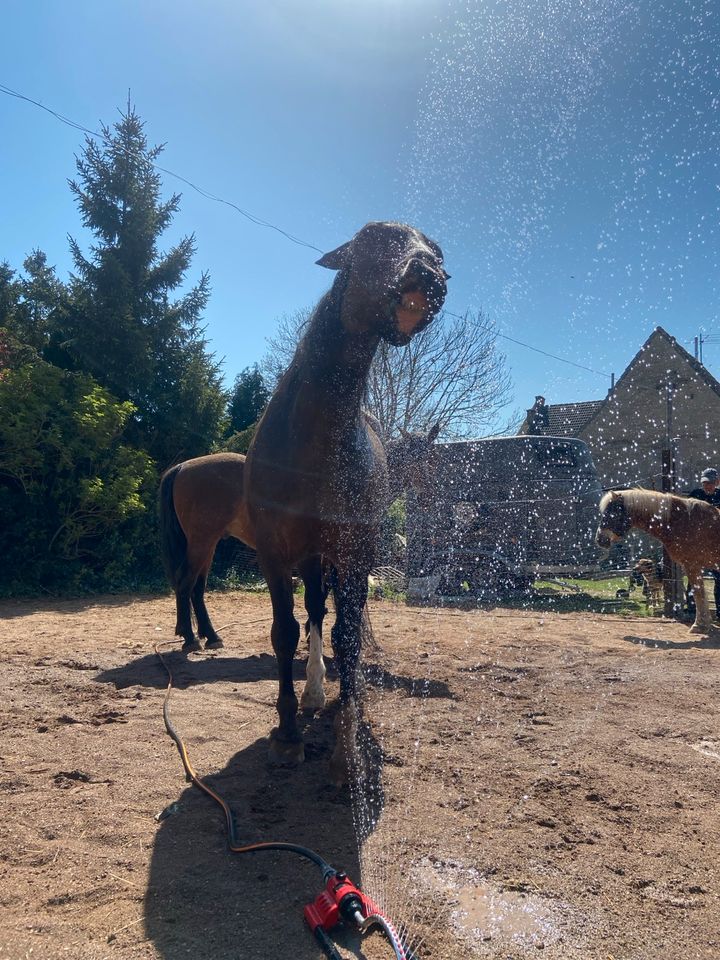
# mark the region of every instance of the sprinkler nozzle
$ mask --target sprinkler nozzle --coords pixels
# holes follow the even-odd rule
[[[363,912],[363,903],[358,892],[352,891],[345,894],[339,902],[339,908],[340,916],[345,922],[360,928],[365,920],[365,916]]]

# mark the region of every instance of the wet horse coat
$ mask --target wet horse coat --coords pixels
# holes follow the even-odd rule
[[[607,492],[599,503],[600,519],[595,541],[604,548],[623,538],[632,526],[641,529],[662,542],[673,561],[683,566],[696,601],[696,618],[691,631],[704,634],[710,627],[709,611],[702,575],[704,568],[720,569],[720,510],[709,503],[672,494],[638,489]]]
[[[358,660],[361,642],[361,619],[367,596],[367,582],[388,487],[386,457],[379,439],[363,417],[361,406],[369,369],[380,339],[401,346],[431,321],[444,302],[447,276],[439,247],[413,227],[392,223],[370,223],[349,242],[321,258],[317,263],[339,272],[332,287],[316,307],[303,338],[258,427],[247,456],[245,471],[245,496],[260,566],[269,587],[273,611],[272,641],[279,667],[278,726],[271,734],[271,753],[278,759],[302,760],[304,753],[296,718],[298,703],[293,689],[292,662],[300,631],[293,614],[292,569],[297,567],[306,584],[306,603],[311,620],[317,622],[324,599],[318,570],[323,562],[331,564],[337,616],[331,637],[340,679],[341,708],[335,723],[338,740],[331,762],[331,776],[337,783],[345,779],[355,740]]]

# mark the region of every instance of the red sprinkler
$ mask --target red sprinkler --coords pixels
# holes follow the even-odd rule
[[[342,922],[363,934],[375,926],[380,927],[393,948],[397,960],[415,960],[414,956],[406,947],[391,921],[383,915],[379,907],[350,880],[345,873],[330,867],[324,872],[325,888],[312,903],[305,906],[304,911],[305,920],[329,960],[343,960],[328,932]]]

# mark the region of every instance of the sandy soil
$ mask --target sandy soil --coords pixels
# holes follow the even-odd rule
[[[295,770],[268,766],[265,738],[274,721],[274,660],[269,653],[267,596],[211,595],[211,610],[227,644],[218,655],[169,656],[178,683],[170,707],[196,767],[231,803],[244,840],[289,839],[316,849],[363,884],[423,941],[419,959],[548,957],[610,960],[720,958],[719,860],[720,641],[693,637],[682,624],[573,615],[432,611],[373,602],[372,621],[381,648],[367,685],[367,714],[376,782],[372,801],[327,786],[326,772],[332,738],[332,709],[306,721],[307,762]],[[229,854],[220,809],[184,781],[176,748],[163,731],[162,706],[166,678],[152,645],[172,637],[172,599],[116,597],[83,601],[0,604],[4,636],[0,717],[0,958],[173,959],[188,957],[319,960],[322,955],[303,924],[302,907],[321,890],[318,869],[288,854]],[[376,933],[362,942],[341,938],[343,956],[383,960],[393,953]]]

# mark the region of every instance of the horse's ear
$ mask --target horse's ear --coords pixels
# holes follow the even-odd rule
[[[622,500],[622,494],[620,491],[614,490],[611,493],[611,500],[614,501]]]
[[[437,438],[439,434],[441,425],[439,421],[431,429],[427,437],[428,443],[432,444]]]
[[[351,241],[348,241],[335,249],[325,254],[315,262],[316,264],[332,270],[341,270],[349,263]]]

